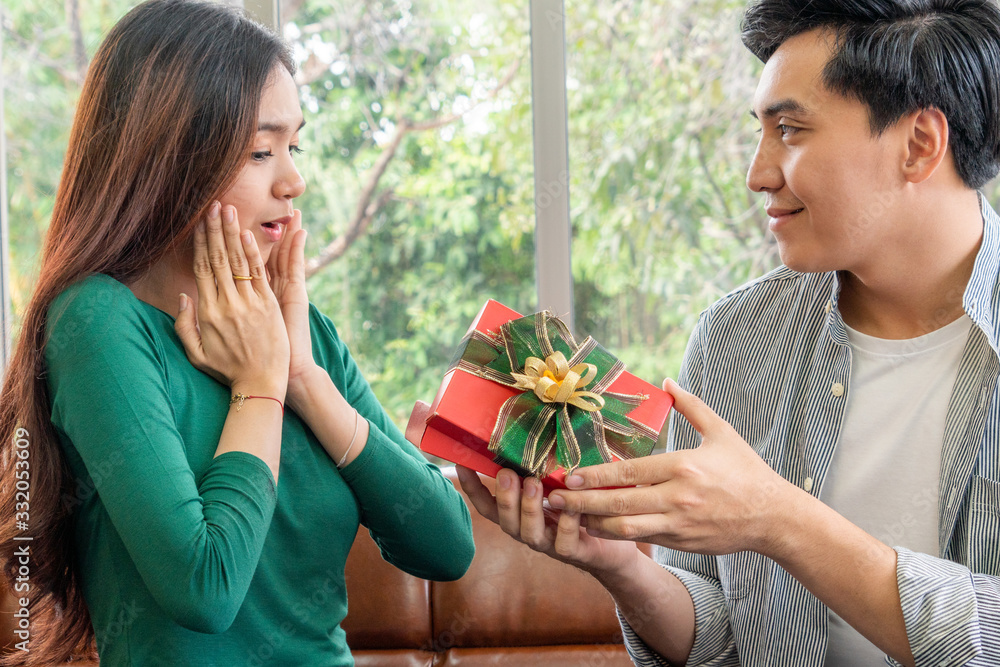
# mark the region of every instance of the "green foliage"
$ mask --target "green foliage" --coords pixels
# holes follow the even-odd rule
[[[52,211],[54,195],[69,134],[70,121],[79,90],[78,73],[74,66],[71,35],[60,3],[41,3],[14,2],[4,4],[3,66],[5,115],[4,126],[7,152],[8,208],[12,266],[9,278],[16,325],[18,314],[30,295],[42,238]],[[96,35],[100,29],[91,21],[84,21],[88,34]]]
[[[610,2],[593,4],[575,3],[568,10],[571,164],[574,219],[574,274],[579,329],[592,334],[618,353],[640,375],[652,381],[677,373],[687,337],[701,309],[735,286],[778,263],[766,226],[766,218],[744,184],[744,174],[753,151],[754,125],[747,112],[759,68],[738,42],[738,22],[745,3],[729,0],[693,3],[674,0],[656,3]]]
[[[487,297],[529,312],[534,300],[533,210],[526,10],[508,2],[485,8],[451,1],[341,5],[321,0],[306,3],[289,32],[316,35],[323,45],[352,45],[350,49],[334,50],[317,46],[328,67],[311,75],[306,97],[316,101],[309,110],[303,170],[310,185],[300,204],[310,232],[310,252],[342,235],[375,163],[403,122],[430,122],[453,115],[496,88],[514,62],[523,62],[513,80],[494,98],[458,120],[434,130],[408,132],[378,187],[380,193],[392,188],[392,197],[375,217],[370,228],[341,259],[321,270],[309,282],[311,299],[334,319],[380,399],[396,420],[403,425],[415,399],[431,400],[456,346]],[[370,31],[362,38],[350,30],[358,24]],[[308,59],[301,71],[311,72]]]

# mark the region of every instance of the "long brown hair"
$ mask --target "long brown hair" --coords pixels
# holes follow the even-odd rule
[[[44,359],[48,310],[54,298],[72,284],[93,273],[103,273],[127,283],[144,274],[167,253],[189,242],[198,219],[232,185],[245,163],[256,129],[260,98],[275,65],[295,72],[288,47],[274,34],[245,17],[242,12],[220,4],[187,0],[151,0],[133,9],[111,30],[92,61],[78,104],[51,221],[44,243],[39,279],[23,315],[22,328],[0,392],[0,563],[9,586],[14,586],[18,570],[15,549],[30,544],[30,592],[16,595],[29,598],[30,651],[16,651],[0,661],[9,665],[48,665],[66,660],[78,645],[92,643],[93,631],[82,593],[73,548],[72,507],[60,502],[73,497],[78,480],[72,479],[52,425]],[[20,535],[15,517],[16,463],[26,455],[30,465],[30,542],[15,540]]]

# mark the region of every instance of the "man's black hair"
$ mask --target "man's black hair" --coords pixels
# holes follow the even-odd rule
[[[868,106],[871,131],[876,136],[910,112],[937,107],[949,120],[950,142],[958,174],[969,188],[980,188],[1000,171],[1000,9],[993,0],[756,0],[745,13],[742,29],[743,44],[765,63],[783,42],[794,36],[820,27],[832,30],[836,37],[835,51],[824,71],[824,83],[829,90],[858,100]]]

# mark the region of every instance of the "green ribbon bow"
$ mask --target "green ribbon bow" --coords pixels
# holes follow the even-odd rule
[[[483,333],[474,329],[466,338],[452,367],[523,392],[502,404],[489,444],[489,450],[497,455],[498,462],[513,465],[524,475],[544,476],[550,472],[546,467],[554,447],[556,462],[570,473],[578,467],[631,458],[649,455],[659,435],[655,430],[628,417],[628,413],[647,399],[647,395],[614,393],[607,390],[625,370],[625,365],[590,337],[578,345],[563,322],[546,311],[504,323],[498,332]]]

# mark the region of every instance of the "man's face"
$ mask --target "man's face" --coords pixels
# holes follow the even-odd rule
[[[889,128],[878,139],[871,136],[867,106],[825,89],[821,75],[830,57],[833,38],[830,33],[818,29],[787,40],[766,63],[754,97],[752,113],[761,121],[761,137],[747,176],[748,188],[764,194],[770,229],[776,237],[782,261],[792,269],[808,272],[846,270],[855,273],[864,272],[888,244],[897,242],[893,221],[900,216],[894,205],[905,182],[899,168],[905,160],[906,138],[898,124]]]

